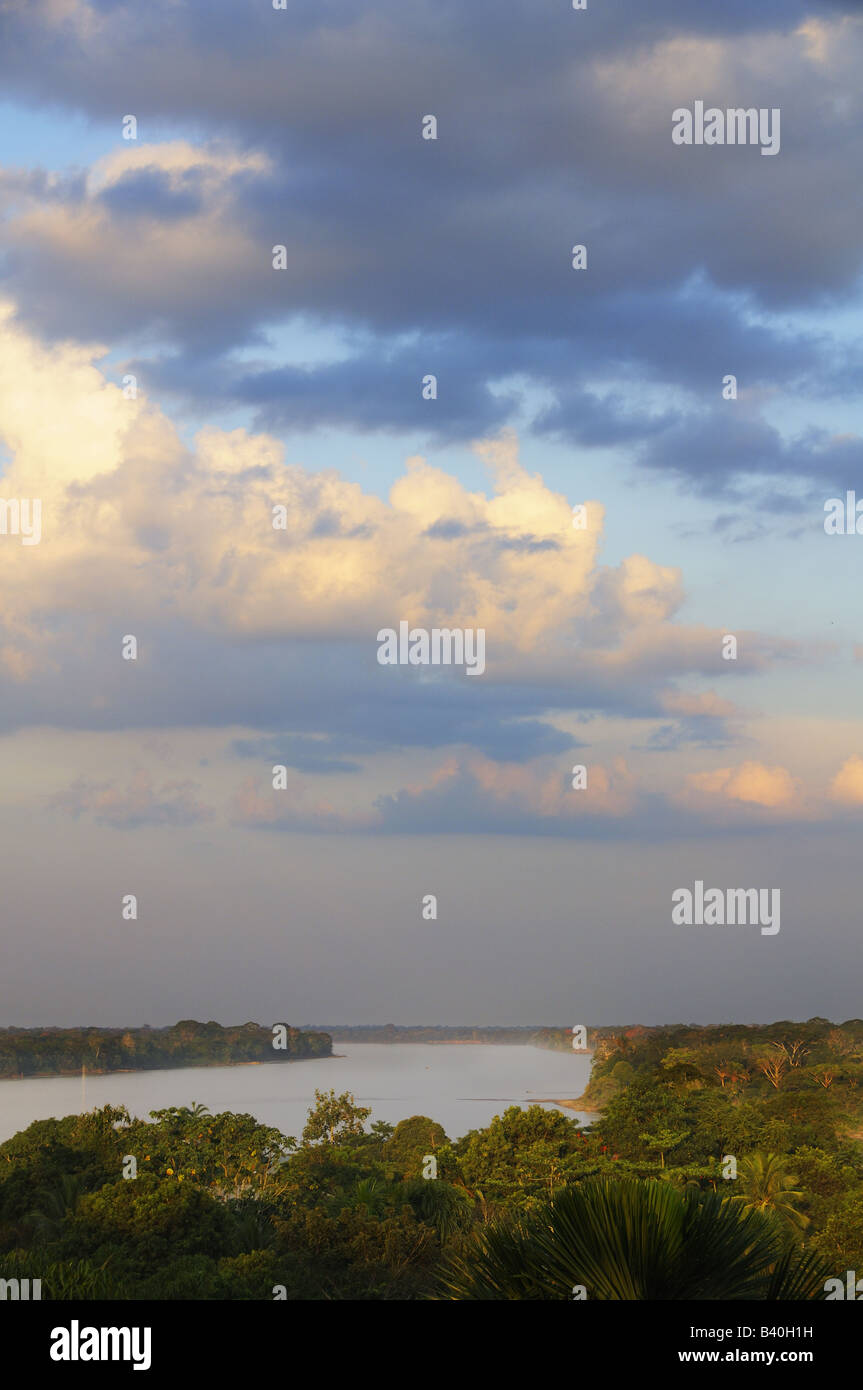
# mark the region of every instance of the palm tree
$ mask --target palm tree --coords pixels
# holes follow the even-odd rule
[[[234,1230],[233,1234],[238,1253],[250,1253],[271,1247],[275,1243],[276,1233],[271,1220],[269,1209],[257,1198],[245,1196],[229,1200],[229,1210],[233,1218]]]
[[[44,1263],[36,1251],[27,1253],[20,1251],[4,1255],[4,1277],[40,1279],[42,1283],[41,1297],[53,1301],[110,1300],[128,1296],[127,1291],[121,1288],[107,1270],[111,1256],[97,1267],[88,1260],[67,1260]]]
[[[717,1194],[675,1189],[669,1184],[650,1180],[590,1178],[557,1194],[553,1208],[549,1203],[531,1216],[497,1222],[474,1235],[471,1248],[449,1261],[441,1277],[440,1298],[454,1300],[571,1300],[576,1288],[584,1287],[589,1300],[675,1300],[823,1299],[827,1268],[817,1256],[802,1254],[791,1245],[786,1226],[763,1211],[747,1210]]]
[[[208,1107],[201,1103],[193,1102],[191,1107],[186,1106],[178,1107],[178,1114],[189,1117],[193,1119],[199,1119],[210,1114]]]
[[[418,1219],[434,1228],[440,1241],[444,1243],[470,1226],[473,1218],[473,1204],[465,1191],[441,1179],[430,1180],[412,1179],[402,1184],[400,1190],[407,1199]]]
[[[49,1241],[56,1237],[67,1217],[74,1215],[80,1199],[88,1189],[84,1176],[80,1174],[62,1173],[52,1187],[43,1187],[36,1195],[34,1206],[28,1214],[28,1219],[38,1239]]]
[[[801,1229],[809,1224],[809,1218],[797,1210],[797,1204],[804,1198],[804,1193],[796,1187],[799,1178],[787,1171],[786,1160],[780,1155],[758,1151],[740,1160],[736,1182],[738,1188],[731,1200],[740,1205],[744,1211],[772,1212],[792,1226]]]
[[[384,1200],[386,1193],[382,1191],[377,1178],[373,1177],[367,1177],[356,1181],[354,1189],[354,1198],[357,1204],[365,1207],[370,1214],[375,1214]]]

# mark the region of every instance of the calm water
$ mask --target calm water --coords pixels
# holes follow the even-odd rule
[[[372,1107],[372,1118],[395,1123],[414,1114],[424,1114],[441,1123],[451,1139],[484,1125],[511,1104],[528,1105],[544,1099],[565,1099],[580,1096],[589,1078],[590,1057],[518,1045],[365,1044],[333,1042],[339,1057],[238,1067],[196,1068],[88,1077],[83,1106],[81,1079],[71,1077],[0,1081],[0,1142],[38,1119],[58,1118],[108,1103],[126,1106],[132,1114],[145,1119],[151,1110],[202,1102],[214,1113],[225,1110],[252,1114],[258,1120],[299,1139],[316,1089],[352,1092],[359,1104]],[[574,1119],[590,1119],[566,1108],[563,1113]]]

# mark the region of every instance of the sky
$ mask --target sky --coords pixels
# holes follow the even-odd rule
[[[852,2],[594,3],[577,12],[563,0],[353,0],[148,0],[0,0],[0,866],[3,912],[0,1025],[164,1025],[182,1018],[294,1023],[650,1024],[861,1016],[860,840],[863,829],[863,537],[827,533],[825,506],[863,487],[863,193],[860,182],[863,6]],[[674,112],[695,105],[781,113],[780,146],[674,143]],[[381,663],[379,634],[400,627],[485,634],[485,666]],[[675,922],[673,894],[710,888],[781,893],[781,925]]]

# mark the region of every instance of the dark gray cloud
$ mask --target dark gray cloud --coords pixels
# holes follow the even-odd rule
[[[346,760],[345,755],[369,756],[382,751],[440,747],[452,744],[469,744],[490,758],[521,763],[545,754],[562,752],[587,745],[539,719],[501,717],[495,710],[496,701],[493,696],[482,715],[466,708],[467,702],[448,699],[445,689],[432,693],[401,688],[402,699],[383,700],[381,725],[376,729],[369,707],[364,708],[368,733],[363,737],[345,730],[323,739],[291,734],[278,734],[255,740],[236,740],[231,747],[240,756],[271,760],[306,772],[337,772],[358,770],[358,763]],[[524,709],[538,707],[528,691],[520,693]]]
[[[269,429],[425,430],[442,439],[477,437],[505,422],[523,397],[512,377],[547,394],[534,429],[585,446],[623,445],[643,464],[715,491],[748,467],[841,482],[850,461],[815,440],[790,448],[757,419],[730,440],[715,439],[711,402],[726,371],[745,385],[822,396],[851,389],[863,366],[863,348],[769,319],[771,311],[829,307],[855,288],[863,260],[859,231],[863,200],[855,170],[860,104],[855,68],[816,62],[788,38],[812,8],[794,0],[754,7],[742,0],[717,7],[627,3],[577,14],[555,0],[403,5],[389,0],[364,11],[344,0],[276,12],[264,3],[183,5],[158,0],[147,6],[99,2],[94,25],[50,21],[42,3],[0,7],[0,77],[19,100],[60,102],[118,125],[126,112],[139,115],[141,152],[147,149],[147,121],[168,123],[197,140],[267,152],[272,167],[227,174],[218,190],[203,191],[193,169],[179,185],[144,167],[95,196],[70,182],[63,195],[74,209],[95,197],[123,236],[136,221],[142,232],[125,277],[59,241],[47,259],[39,239],[12,242],[4,276],[24,315],[43,332],[86,337],[158,335],[166,349],[141,375],[201,408],[244,405]],[[671,110],[700,96],[715,103],[781,107],[782,152],[764,159],[756,149],[675,148],[670,139]],[[268,330],[297,316],[356,335],[348,360],[312,367],[251,367],[233,362],[230,349],[262,342]],[[204,244],[199,271],[149,277],[147,227],[155,219],[168,225],[201,211],[205,242],[236,233],[234,260],[216,271]],[[653,72],[662,43],[671,39],[729,41],[718,64],[682,57]],[[419,381],[429,371],[440,377],[439,401],[422,401]],[[589,270],[575,273],[568,261],[575,241],[589,246]],[[431,111],[440,121],[437,142],[420,140],[420,118]],[[270,247],[288,248],[288,269],[272,271]],[[659,404],[635,404],[644,385],[659,393]],[[846,5],[820,7],[824,19],[854,9]],[[844,38],[849,51],[862,40],[856,24]],[[618,383],[610,393],[594,389],[594,381]]]
[[[234,750],[240,757],[258,757],[306,770],[337,771],[364,755],[390,750],[468,744],[492,759],[519,762],[581,746],[580,741],[541,718],[551,708],[595,710],[608,704],[618,712],[659,710],[659,692],[668,675],[660,672],[637,693],[625,690],[615,679],[543,684],[526,679],[509,685],[467,680],[461,672],[429,682],[407,668],[378,666],[373,632],[366,644],[281,640],[277,643],[216,641],[183,628],[142,638],[141,655],[136,663],[117,663],[113,644],[99,639],[91,628],[74,624],[54,649],[57,670],[25,689],[3,680],[3,730],[43,723],[69,728],[110,730],[190,726],[216,729],[239,725],[267,732],[265,739],[235,741]]]
[[[231,746],[234,753],[240,757],[281,764],[299,771],[320,774],[354,772],[361,770],[361,765],[342,756],[333,756],[333,740],[328,737],[320,738],[290,734],[285,734],[253,739],[235,739]],[[359,740],[341,738],[338,742],[338,753],[344,754],[351,750],[347,745],[352,745],[354,752],[369,751],[368,747]]]
[[[203,200],[195,170],[185,171],[182,177],[183,188],[175,188],[167,176],[157,169],[147,168],[125,175],[98,195],[98,201],[112,213],[122,216],[134,217],[141,216],[168,220],[193,216],[203,210]]]
[[[732,736],[726,719],[700,715],[694,715],[682,718],[674,722],[662,725],[652,732],[643,746],[648,751],[665,752],[688,746],[704,748],[724,748],[740,742],[740,735]]]
[[[679,420],[647,441],[639,450],[640,463],[650,468],[669,471],[687,479],[704,492],[735,490],[728,480],[736,474],[768,478],[783,475],[801,480],[814,479],[842,488],[858,486],[863,470],[863,438],[838,437],[824,429],[809,428],[788,440],[776,428],[737,403],[726,402]],[[823,527],[822,491],[814,507],[809,498],[801,501],[780,495],[770,502],[775,512],[795,512],[805,505],[815,530]]]

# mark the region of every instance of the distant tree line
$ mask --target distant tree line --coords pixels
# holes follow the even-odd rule
[[[224,1027],[213,1021],[205,1023],[187,1019],[167,1028],[16,1028],[0,1029],[0,1079],[78,1073],[84,1065],[90,1073],[293,1060],[332,1055],[332,1039],[328,1034],[285,1027],[284,1048],[275,1048],[272,1028],[250,1022],[234,1027]]]
[[[408,1043],[469,1042],[499,1044],[516,1044],[571,1048],[572,1042],[571,1030],[564,1027],[553,1028],[534,1025],[517,1026],[429,1025],[398,1026],[390,1023],[385,1025],[325,1025],[325,1031],[338,1041],[364,1043]]]

